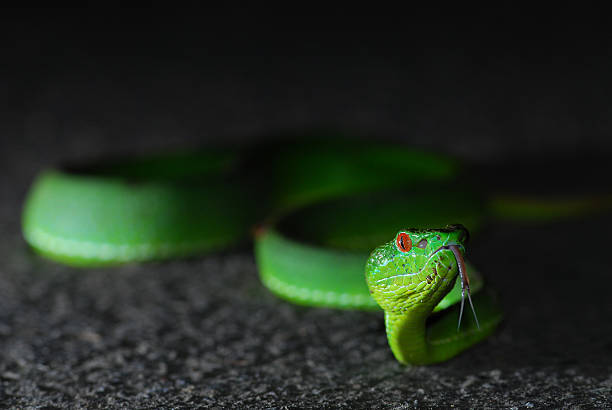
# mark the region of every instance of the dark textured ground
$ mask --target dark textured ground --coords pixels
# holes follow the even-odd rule
[[[435,406],[527,408],[532,407],[603,407],[611,406],[612,380],[609,288],[610,280],[607,244],[576,250],[583,239],[599,235],[603,231],[585,226],[572,229],[575,241],[550,242],[542,237],[567,238],[559,229],[541,230],[503,229],[489,236],[491,242],[473,247],[472,255],[502,294],[507,312],[506,324],[492,339],[451,361],[437,366],[405,368],[395,363],[387,346],[382,318],[376,314],[300,308],[278,301],[259,284],[253,258],[248,250],[203,258],[198,260],[100,270],[77,271],[48,263],[30,255],[16,233],[3,233],[2,255],[0,337],[2,348],[0,400],[7,406],[21,407],[42,405],[88,407],[180,406],[211,405],[226,407],[314,406],[353,407]],[[522,254],[512,259],[509,247]]]
[[[409,35],[357,31],[331,36],[292,32],[292,36],[260,33],[256,24],[222,33],[213,28],[198,37],[180,22],[162,36],[154,23],[122,34],[105,35],[106,23],[128,27],[119,16],[96,26],[101,32],[86,40],[78,40],[92,23],[86,19],[68,19],[58,28],[43,18],[29,25],[18,19],[8,27],[11,42],[2,67],[2,94],[9,97],[1,112],[0,235],[0,404],[11,408],[270,407],[413,408],[417,407],[570,408],[612,407],[612,325],[610,237],[612,217],[593,217],[559,226],[522,227],[496,223],[474,241],[469,255],[500,292],[508,316],[502,328],[489,340],[447,363],[429,367],[404,368],[394,361],[387,346],[382,318],[376,314],[300,308],[277,300],[259,284],[250,247],[192,260],[108,269],[77,270],[53,264],[31,254],[21,238],[18,219],[23,198],[35,173],[64,159],[185,147],[221,140],[238,143],[275,130],[327,126],[392,137],[480,161],[553,153],[596,152],[605,158],[610,151],[610,64],[594,41],[584,42],[567,33],[513,47],[509,33],[488,44],[486,36],[454,41],[454,32],[422,27]],[[578,166],[574,185],[591,178]]]

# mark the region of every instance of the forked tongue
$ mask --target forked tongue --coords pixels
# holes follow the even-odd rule
[[[467,289],[467,298],[471,307],[478,330],[480,328],[476,313],[471,299],[469,283],[469,278],[468,278],[464,259],[457,245],[448,245],[455,257],[459,271],[461,279],[462,298],[461,299],[460,311],[457,329],[459,331],[463,313],[466,291]]]

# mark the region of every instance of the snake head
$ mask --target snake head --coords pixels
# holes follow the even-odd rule
[[[375,249],[371,254],[366,265],[366,280],[372,296],[385,311],[401,314],[420,311],[425,314],[429,313],[450,290],[453,286],[457,276],[463,268],[463,256],[469,236],[468,231],[461,225],[451,225],[438,229],[408,229],[400,230],[391,241]],[[453,248],[460,256],[453,252]]]

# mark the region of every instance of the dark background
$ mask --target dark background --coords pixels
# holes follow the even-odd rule
[[[325,9],[325,17],[310,15],[311,10],[277,16],[246,8],[238,12],[159,8],[150,10],[95,7],[87,9],[3,9],[0,18],[0,150],[0,400],[6,407],[49,406],[117,407],[203,405],[227,407],[287,406],[380,407],[542,407],[607,407],[612,388],[609,238],[612,218],[596,214],[554,225],[493,224],[471,248],[471,257],[501,294],[508,316],[503,328],[488,341],[445,364],[407,369],[396,364],[387,348],[382,319],[376,314],[300,308],[278,301],[259,284],[250,247],[198,259],[103,270],[77,270],[53,264],[31,254],[20,235],[20,205],[36,172],[65,160],[193,147],[212,143],[243,144],[274,135],[333,129],[358,136],[383,137],[449,153],[484,166],[558,157],[564,177],[550,182],[569,192],[585,183],[606,191],[610,185],[600,166],[609,164],[612,129],[610,33],[602,11],[556,7],[544,10],[464,10],[360,11]]]

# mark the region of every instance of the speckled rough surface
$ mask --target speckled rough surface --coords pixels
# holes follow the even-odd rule
[[[466,408],[609,408],[612,404],[612,306],[609,295],[612,284],[609,243],[611,216],[593,216],[561,226],[519,226],[495,223],[472,242],[469,255],[499,291],[508,317],[494,337],[449,362],[429,367],[402,367],[395,362],[386,344],[383,320],[379,314],[302,308],[279,301],[260,285],[250,246],[191,260],[82,271],[50,263],[32,254],[19,236],[20,205],[35,173],[62,160],[183,147],[222,140],[237,143],[280,129],[327,126],[395,137],[414,144],[485,162],[520,154],[536,156],[544,152],[609,152],[611,128],[606,118],[611,102],[601,97],[609,87],[609,62],[590,49],[581,55],[580,42],[547,48],[544,57],[537,43],[526,49],[475,47],[420,48],[412,41],[413,58],[400,51],[404,36],[375,36],[361,42],[360,32],[335,36],[330,44],[323,35],[294,34],[296,42],[277,36],[253,36],[253,24],[225,39],[214,27],[199,37],[175,21],[171,35],[147,35],[160,27],[152,22],[141,34],[105,36],[103,29],[91,39],[68,41],[91,23],[86,19],[76,19],[51,31],[44,17],[29,25],[18,19],[8,29],[13,43],[0,77],[3,94],[14,100],[1,111],[0,238],[0,408],[158,408],[203,407]]]

